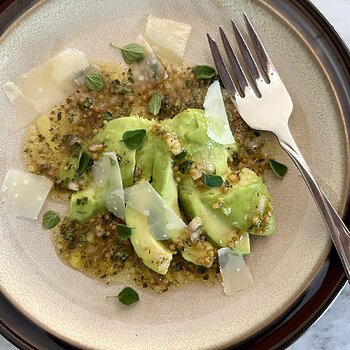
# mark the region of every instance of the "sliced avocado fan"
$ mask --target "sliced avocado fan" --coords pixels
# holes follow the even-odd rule
[[[190,221],[196,216],[201,218],[203,223],[203,233],[209,238],[199,245],[190,240],[190,234],[185,230],[173,230],[169,240],[179,248],[183,258],[195,264],[210,267],[214,258],[207,253],[215,248],[229,246],[245,254],[250,254],[249,234],[270,235],[274,230],[274,221],[270,197],[263,181],[251,170],[244,168],[237,174],[239,181],[231,185],[225,194],[220,187],[207,187],[196,183],[190,175],[187,167],[175,180],[173,170],[174,163],[180,167],[186,162],[198,166],[205,172],[220,175],[225,182],[231,172],[227,162],[238,150],[238,144],[222,145],[210,139],[207,134],[208,121],[203,110],[189,109],[170,119],[162,122],[135,117],[124,117],[109,121],[91,142],[102,143],[106,152],[115,152],[118,158],[124,187],[129,187],[136,183],[147,181],[151,182],[153,187],[178,216],[181,217],[180,205],[182,211]],[[130,238],[136,253],[149,268],[161,274],[166,274],[175,251],[168,248],[170,242],[163,242],[154,238],[147,217],[126,204],[125,219],[127,226],[133,228]],[[88,174],[88,181],[85,189],[74,194],[71,199],[69,215],[71,220],[84,221],[104,210],[103,191],[95,185],[93,177]],[[123,133],[137,129],[146,129],[146,136],[141,147],[136,150],[129,149],[123,140]],[[181,160],[174,159],[166,139],[162,136],[165,132],[177,138],[186,157]],[[155,133],[153,127],[161,123],[161,133]],[[213,209],[213,203],[220,201],[220,207]]]

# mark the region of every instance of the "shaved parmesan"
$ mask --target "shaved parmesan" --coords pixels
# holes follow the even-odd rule
[[[10,169],[7,173],[3,184],[1,188],[0,195],[1,201],[4,202],[6,208],[10,214],[16,217],[22,217],[32,219],[37,219],[38,216],[48,194],[53,184],[50,180],[42,176],[13,169]]]
[[[92,171],[94,178],[96,186],[104,190],[105,202],[105,207],[114,214],[118,217],[123,220],[125,219],[125,204],[123,187],[120,169],[118,161],[116,155],[112,152],[107,152],[102,155],[98,161],[96,161],[92,167]]]
[[[144,36],[146,40],[151,46],[159,58],[163,60],[164,62],[172,64],[181,64],[184,56],[185,50],[191,29],[191,25],[163,18],[159,18],[149,15]]]
[[[223,280],[223,286],[225,294],[229,295],[233,295],[238,291],[245,289],[253,285],[253,279],[251,273],[246,265],[242,254],[236,251],[229,248],[222,248],[218,250],[220,270]]]
[[[144,55],[144,59],[139,62],[135,63],[131,65],[133,76],[135,86],[146,86],[150,84],[153,85],[157,84],[163,81],[167,76],[165,71],[152,48],[147,42],[141,34],[138,38],[137,43],[138,44],[143,47]]]
[[[19,118],[15,121],[15,128],[19,129],[30,123],[36,117],[50,110],[56,105],[63,101],[79,87],[75,81],[75,77],[89,65],[89,63],[84,53],[78,50],[70,48],[62,52],[50,59],[44,64],[33,69],[18,78],[17,85],[11,82],[5,83],[3,87],[10,101],[15,108]]]
[[[148,217],[148,222],[150,226],[150,231],[156,240],[166,240],[172,237],[175,231],[186,229],[187,226],[177,215],[155,190],[152,185],[147,182],[144,182],[125,189],[126,199],[127,205],[138,211],[140,213]]]
[[[64,51],[63,51],[50,59],[48,62],[52,68],[52,76],[56,81],[60,81],[65,82],[69,80],[73,80],[78,73],[84,69],[89,66],[89,62],[84,53],[83,52],[73,48],[70,48]]]
[[[14,107],[16,111],[17,116],[21,118],[15,118],[15,130],[19,129],[25,126],[34,120],[38,115],[37,111],[30,102],[25,97],[20,90],[17,85],[12,82],[8,82],[3,85],[3,88],[11,103]]]
[[[235,140],[232,134],[228,120],[225,108],[220,86],[219,81],[214,81],[209,87],[204,101],[203,106],[205,110],[205,116],[208,118],[209,124],[207,132],[208,136],[217,143],[226,145],[227,144],[231,144],[235,142]]]

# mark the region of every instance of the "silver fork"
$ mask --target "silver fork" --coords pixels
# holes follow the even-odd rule
[[[248,17],[244,13],[244,19],[251,42],[263,70],[262,75],[247,45],[235,23],[231,20],[234,33],[251,79],[256,86],[251,85],[244,72],[222,28],[219,27],[221,38],[231,67],[235,78],[235,82],[231,77],[219,51],[216,42],[207,34],[210,47],[217,70],[225,88],[229,94],[243,120],[253,129],[269,131],[275,134],[281,146],[293,160],[303,177],[318,207],[342,262],[348,279],[350,282],[350,232],[317,183],[295,142],[288,127],[288,120],[292,112],[293,104],[289,94],[272,63]]]

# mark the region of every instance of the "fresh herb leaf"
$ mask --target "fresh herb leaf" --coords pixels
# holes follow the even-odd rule
[[[85,81],[85,86],[91,91],[100,91],[103,89],[104,85],[102,77],[100,74],[90,74],[86,76]]]
[[[182,160],[186,157],[187,153],[186,149],[185,151],[184,149],[183,151],[176,155],[174,157],[175,160]]]
[[[193,162],[194,161],[187,160],[185,160],[181,163],[180,168],[180,172],[184,175],[191,166]]]
[[[53,211],[48,211],[43,215],[42,225],[44,229],[51,229],[55,227],[60,221],[60,218],[59,214]]]
[[[206,186],[211,187],[218,187],[222,185],[223,184],[223,180],[221,176],[210,174],[204,174],[203,182]]]
[[[128,148],[132,150],[135,150],[139,148],[142,144],[146,135],[146,130],[144,129],[138,129],[136,130],[130,131],[126,131],[123,135],[123,140]]]
[[[109,121],[113,120],[114,119],[112,113],[108,111],[104,113],[103,114],[102,116],[104,120]]]
[[[133,304],[138,301],[139,301],[139,296],[137,292],[133,289],[130,287],[125,287],[117,296],[117,297],[121,303],[128,306]]]
[[[143,47],[139,45],[134,43],[132,43],[120,48],[124,61],[128,64],[136,63],[144,59],[144,52]],[[116,47],[112,43],[111,46]]]
[[[78,175],[80,175],[92,164],[92,160],[90,154],[83,150],[81,150],[80,154],[79,154],[77,171]]]
[[[194,75],[196,79],[209,79],[213,78],[216,74],[215,70],[212,67],[204,65],[198,65],[194,67]]]
[[[129,68],[127,73],[128,77],[128,81],[133,84],[134,82],[135,84],[135,81],[133,77],[133,74],[131,68]]]
[[[282,179],[284,177],[288,170],[288,167],[285,165],[278,162],[274,160],[270,159],[269,162],[270,167],[274,174],[278,177]]]
[[[154,93],[151,98],[148,104],[148,111],[154,115],[160,114],[159,113],[162,103],[162,98],[158,93]]]
[[[121,224],[117,224],[117,229],[118,237],[123,240],[128,240],[132,232],[132,228],[129,228],[128,226]]]

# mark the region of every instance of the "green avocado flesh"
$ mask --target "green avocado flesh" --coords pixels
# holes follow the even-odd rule
[[[198,186],[189,174],[188,166],[192,164],[206,172],[220,175],[225,182],[231,172],[227,162],[238,150],[237,144],[221,145],[210,139],[207,134],[208,122],[203,110],[189,109],[170,119],[161,121],[149,120],[134,116],[121,118],[110,121],[95,137],[91,142],[104,144],[106,152],[115,152],[119,162],[124,189],[142,181],[151,181],[153,188],[180,218],[182,212],[189,221],[196,217],[202,219],[202,232],[208,238],[200,245],[191,242],[189,232],[185,230],[173,230],[167,241],[161,241],[154,239],[147,216],[126,204],[125,220],[128,227],[133,228],[130,238],[136,253],[149,268],[161,274],[166,274],[175,251],[167,248],[172,242],[176,245],[180,244],[180,251],[183,258],[195,264],[210,267],[214,257],[208,258],[207,252],[216,248],[230,246],[244,254],[250,254],[249,234],[270,235],[274,230],[274,219],[271,212],[270,197],[264,182],[252,171],[244,167],[238,174],[240,180],[231,185],[227,193],[223,193],[221,187]],[[71,220],[84,221],[105,210],[103,203],[104,192],[95,185],[93,177],[89,175],[86,188],[75,193],[71,199],[69,215]],[[123,139],[123,133],[137,129],[146,129],[146,136],[140,148],[133,150],[129,149]],[[178,159],[172,152],[163,134],[173,135],[177,139],[185,156]],[[173,170],[174,164],[180,168],[180,173],[174,175]],[[160,132],[154,132],[155,124],[161,125]],[[213,210],[213,203],[220,201],[220,207]]]

